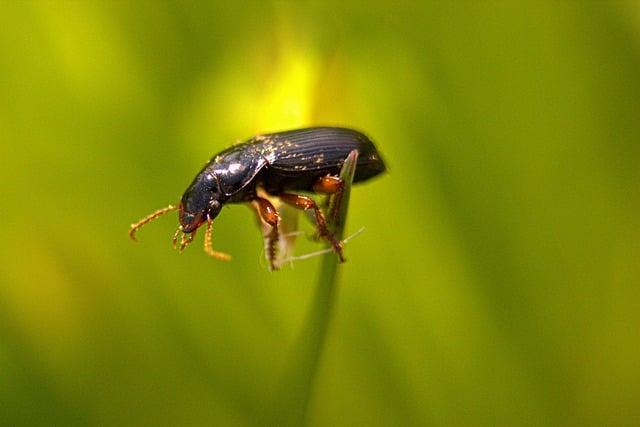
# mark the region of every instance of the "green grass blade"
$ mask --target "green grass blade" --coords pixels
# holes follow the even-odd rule
[[[306,423],[308,410],[320,361],[324,348],[327,332],[335,303],[340,269],[336,253],[331,252],[323,255],[316,291],[311,302],[309,312],[301,333],[296,342],[293,359],[286,369],[283,386],[279,397],[283,399],[282,403],[279,408],[282,412],[279,417],[278,424],[294,425],[298,426]],[[338,239],[342,240],[348,209],[350,193],[358,157],[358,153],[354,150],[349,154],[341,170],[340,177],[344,183],[344,189],[340,200],[333,200],[331,204],[339,202],[339,211],[335,222],[328,224]]]

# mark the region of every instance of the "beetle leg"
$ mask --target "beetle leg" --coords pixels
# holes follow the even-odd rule
[[[324,215],[313,199],[309,197],[305,196],[288,193],[282,193],[277,196],[284,202],[302,210],[314,209],[317,227],[319,235],[330,243],[335,253],[339,256],[340,262],[344,262],[345,261],[342,250],[342,245],[328,229]]]
[[[204,250],[206,254],[212,257],[220,260],[227,261],[231,260],[231,256],[228,254],[214,250],[212,244],[212,226],[213,220],[209,218],[207,222],[207,228],[205,233],[204,244]]]
[[[271,270],[277,270],[276,261],[276,246],[279,239],[278,226],[280,217],[277,211],[270,201],[264,198],[256,197],[252,203],[257,213],[259,221],[263,221],[267,224],[271,226],[271,230],[267,236],[266,250]]]
[[[329,202],[328,204],[331,208],[328,216],[330,224],[336,221],[340,207],[344,185],[343,181],[337,176],[328,175],[318,179],[313,186],[313,190],[317,193],[326,194],[333,198],[334,202],[332,206]]]

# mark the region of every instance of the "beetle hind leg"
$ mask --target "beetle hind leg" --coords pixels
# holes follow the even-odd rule
[[[342,243],[338,241],[328,228],[326,220],[323,213],[314,200],[309,197],[305,196],[288,193],[282,193],[277,196],[285,203],[302,210],[306,210],[313,209],[315,214],[317,228],[319,235],[330,243],[334,252],[338,255],[340,262],[344,262],[345,260],[342,249]]]
[[[328,195],[327,204],[330,209],[328,215],[329,222],[334,223],[337,219],[342,199],[342,195],[344,188],[344,182],[337,176],[328,175],[318,179],[314,184],[313,187],[314,192]],[[331,203],[332,199],[334,203]]]

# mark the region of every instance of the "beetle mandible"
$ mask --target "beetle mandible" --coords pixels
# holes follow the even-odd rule
[[[313,127],[255,136],[243,143],[234,145],[214,156],[200,171],[184,193],[178,206],[170,205],[154,212],[131,226],[129,236],[136,241],[135,234],[141,227],[168,212],[179,210],[179,226],[173,238],[174,248],[181,232],[179,251],[183,250],[193,239],[198,228],[206,223],[204,247],[206,254],[227,261],[231,256],[212,249],[212,221],[219,213],[223,205],[233,203],[251,203],[260,218],[272,228],[267,238],[268,256],[271,269],[275,269],[275,245],[278,240],[278,225],[280,217],[276,209],[269,200],[259,195],[259,189],[300,210],[314,210],[318,235],[329,243],[342,263],[344,259],[341,242],[337,240],[328,228],[325,215],[313,199],[296,192],[311,192],[333,196],[340,200],[343,184],[338,175],[346,157],[353,150],[359,151],[353,183],[363,182],[386,171],[385,163],[370,139],[364,134],[352,129],[333,127]]]

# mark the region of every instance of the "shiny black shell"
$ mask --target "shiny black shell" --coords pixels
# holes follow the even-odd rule
[[[268,193],[276,194],[286,191],[313,191],[313,185],[319,177],[330,175],[338,175],[345,159],[352,150],[358,150],[359,155],[354,178],[354,183],[364,181],[385,171],[386,167],[380,155],[370,139],[366,135],[351,129],[332,127],[315,127],[255,136],[244,143],[235,145],[223,151],[210,160],[201,171],[194,181],[216,181],[220,190],[229,202],[237,202],[249,200],[255,196],[256,185],[262,185]]]

